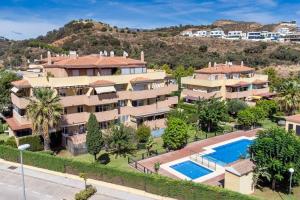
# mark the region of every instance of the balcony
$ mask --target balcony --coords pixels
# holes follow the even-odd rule
[[[170,84],[170,85],[159,88],[149,90],[133,91],[123,91],[117,92],[119,99],[126,99],[135,100],[151,98],[155,98],[158,96],[171,94],[173,92],[178,90],[178,85],[174,84]]]
[[[208,93],[206,92],[196,91],[188,89],[183,89],[182,94],[185,97],[189,97],[193,100],[196,100],[200,98],[208,99],[214,97],[219,98],[217,97],[221,97],[221,93],[218,91]]]
[[[160,119],[148,121],[144,121],[144,123],[145,125],[150,127],[151,129],[152,130],[158,128],[165,128],[166,126],[166,119],[164,118],[162,119]]]
[[[253,95],[265,94],[270,92],[270,88],[268,86],[267,88],[253,89]]]
[[[166,100],[164,101],[160,101],[154,104],[142,106],[134,107],[125,106],[127,107],[121,107],[120,110],[121,115],[127,115],[138,116],[155,115],[157,114],[169,112],[172,105],[176,105],[178,102],[178,97],[176,96],[172,97],[170,97]]]
[[[23,97],[19,97],[13,93],[11,93],[11,100],[14,105],[21,109],[25,109],[29,103],[29,100]]]
[[[229,99],[234,99],[245,98],[253,95],[253,91],[251,90],[247,91],[235,92],[226,92],[226,98]]]
[[[83,124],[87,123],[90,113],[88,112],[80,112],[82,113],[77,113],[67,114],[62,116],[62,125],[68,126],[72,125]],[[98,112],[94,113],[96,117],[98,122],[109,121],[113,120],[118,119],[118,110],[116,109],[112,110],[102,112]]]

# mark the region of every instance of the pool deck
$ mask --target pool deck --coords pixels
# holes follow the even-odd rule
[[[200,153],[206,151],[205,147],[206,147],[219,143],[229,140],[244,136],[247,137],[254,137],[259,129],[253,129],[255,130],[243,131],[237,131],[230,133],[225,134],[191,143],[179,150],[173,151],[160,155],[139,161],[139,163],[149,169],[154,170],[153,165],[154,167],[154,163],[161,162],[159,163],[163,164],[176,160],[189,156],[190,156],[191,152],[196,153]],[[180,179],[166,170],[162,169],[159,170],[159,174],[173,178]],[[217,181],[208,180],[204,182],[211,185],[215,185]],[[219,176],[220,179],[223,176]]]

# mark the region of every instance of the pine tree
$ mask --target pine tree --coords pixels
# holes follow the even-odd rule
[[[91,113],[87,124],[87,129],[86,142],[88,153],[94,155],[95,160],[95,162],[97,158],[97,154],[100,152],[103,145],[102,133],[100,129],[95,115]]]

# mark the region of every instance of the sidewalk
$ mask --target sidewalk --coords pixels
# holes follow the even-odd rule
[[[88,179],[88,184],[91,184],[97,188],[97,194],[105,195],[122,200],[172,200],[174,199],[151,194],[144,191],[127,187],[109,183],[95,180],[91,179]],[[75,188],[78,188],[78,191],[84,188],[84,184],[83,180],[79,177],[74,175],[61,173],[39,168],[24,165],[24,170],[25,176],[30,176],[36,178],[50,182]],[[0,171],[4,171],[17,174],[20,174],[20,164],[16,163],[10,162],[0,159]],[[92,200],[98,199],[95,195]],[[17,167],[14,169],[12,168]],[[11,167],[11,169],[8,168]],[[26,177],[25,178],[26,183]]]

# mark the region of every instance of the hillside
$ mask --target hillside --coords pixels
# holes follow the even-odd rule
[[[220,27],[224,29],[232,29],[236,28],[244,31],[249,30],[253,31],[268,28],[268,30],[274,29],[277,25],[261,25],[257,23],[245,22],[238,22],[227,20],[220,20],[211,25],[203,26],[178,26],[161,28],[150,30],[144,30],[113,27],[107,24],[90,20],[82,20],[78,21],[71,21],[62,28],[48,32],[45,36],[41,36],[33,40],[15,41],[5,41],[2,46],[0,41],[0,59],[4,60],[5,66],[15,66],[26,65],[27,58],[31,60],[40,58],[40,55],[46,56],[46,51],[49,50],[54,53],[65,53],[71,50],[75,50],[81,55],[85,54],[98,53],[102,50],[112,51],[113,49],[117,55],[121,55],[124,50],[128,52],[131,58],[139,58],[140,51],[144,51],[146,60],[149,66],[167,64],[173,67],[181,64],[187,66],[192,66],[199,68],[206,66],[209,61],[214,62],[223,62],[227,61],[240,62],[243,60],[245,64],[256,67],[272,65],[288,65],[297,64],[300,60],[300,46],[294,44],[286,45],[275,43],[247,42],[248,41],[231,41],[219,39],[205,38],[191,38],[179,36],[180,32],[189,28],[209,28]]]

